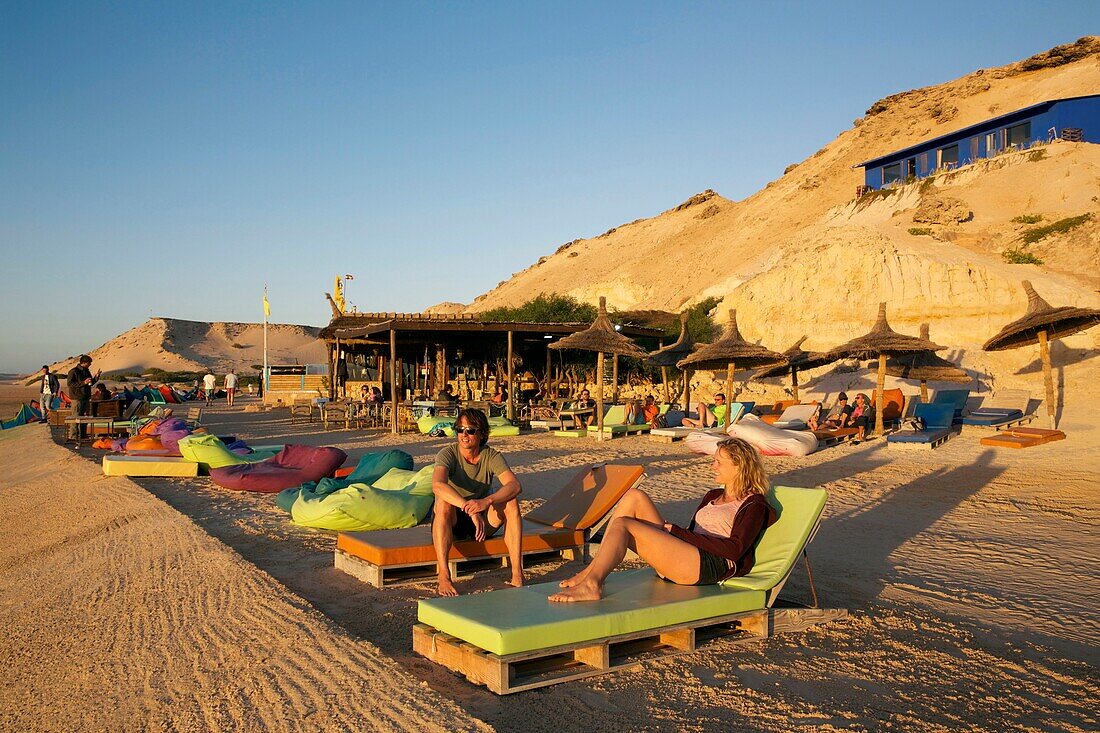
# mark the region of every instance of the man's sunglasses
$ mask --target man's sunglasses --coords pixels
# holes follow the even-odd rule
[[[455,430],[456,434],[471,435],[477,435],[479,431],[475,428],[467,427],[456,427]]]

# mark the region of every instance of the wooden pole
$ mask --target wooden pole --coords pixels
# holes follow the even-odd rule
[[[513,331],[509,330],[507,333],[507,387],[508,391],[507,416],[510,421],[514,419],[514,378],[513,355]]]
[[[798,373],[797,368],[792,367],[791,374],[792,380],[792,384],[793,396],[795,400],[799,400],[799,392]]]
[[[597,437],[598,442],[603,440],[603,429],[604,423],[603,416],[604,412],[603,389],[604,385],[603,383],[604,353],[600,351],[597,358],[597,426],[598,430]]]
[[[391,414],[391,434],[397,434],[398,430],[398,395],[397,372],[396,343],[396,331],[390,328],[390,359],[391,403],[392,407]]]
[[[618,354],[613,354],[613,385],[612,394],[613,404],[617,404],[619,401],[619,381],[618,376],[619,358]],[[600,377],[602,382],[602,371]]]
[[[730,361],[727,367],[726,392],[726,413],[723,418],[723,427],[728,429],[730,423],[730,419],[732,411],[729,406],[733,399],[734,366],[734,362]]]
[[[661,369],[663,388],[663,398],[665,403],[669,403],[670,401],[669,389],[667,371],[667,367],[663,366],[662,365]]]
[[[920,380],[920,395],[922,403],[927,404],[928,402],[928,393],[927,380]]]
[[[1044,329],[1038,332],[1038,339],[1044,376],[1049,427],[1052,430],[1056,428],[1056,414],[1055,395],[1049,346],[1048,335]]]
[[[884,354],[879,354],[879,364],[875,402],[876,406],[875,415],[875,430],[874,435],[881,436],[884,434],[884,423],[883,419],[884,403],[884,396],[887,356]]]
[[[682,408],[686,416],[690,409],[690,386],[691,372],[690,367],[685,367],[682,371],[684,380],[682,397],[683,395],[683,403]]]

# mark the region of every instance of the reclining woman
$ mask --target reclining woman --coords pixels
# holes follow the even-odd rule
[[[596,556],[584,570],[559,584],[564,590],[549,597],[552,602],[594,601],[602,598],[605,579],[624,559],[627,549],[633,550],[664,579],[682,585],[712,585],[730,577],[745,575],[751,571],[754,561],[754,548],[762,532],[776,520],[776,513],[764,497],[769,485],[759,454],[751,445],[737,437],[719,443],[711,468],[722,487],[706,492],[687,528],[665,522],[648,495],[637,489],[629,490],[616,508]]]

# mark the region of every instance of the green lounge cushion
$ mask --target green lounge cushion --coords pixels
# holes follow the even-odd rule
[[[808,541],[819,519],[827,499],[827,493],[824,489],[774,486],[769,491],[766,498],[777,511],[777,521],[764,532],[755,550],[755,560],[752,571],[745,576],[730,578],[722,582],[724,587],[768,591],[780,583],[787,575]]]
[[[504,655],[604,639],[612,636],[765,608],[765,595],[762,591],[730,589],[718,586],[682,586],[659,579],[650,568],[611,573],[606,582],[604,598],[597,602],[564,604],[549,603],[548,596],[560,590],[556,582],[506,589],[451,598],[435,598],[418,601],[418,620],[494,654]]]
[[[272,457],[278,452],[258,451],[245,455],[241,455],[230,451],[217,436],[209,434],[193,434],[180,439],[179,448],[182,457],[200,464],[203,468],[216,468],[247,463],[256,463]]]
[[[424,520],[434,501],[432,489],[432,474],[435,466],[427,466],[418,472],[394,468],[372,485],[355,483],[327,494],[318,495],[308,488],[301,489],[291,508],[292,519],[298,525],[340,531],[363,531],[412,527]]]

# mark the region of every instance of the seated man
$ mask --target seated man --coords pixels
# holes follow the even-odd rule
[[[574,403],[571,409],[574,427],[578,429],[595,424],[595,413],[596,401],[591,398],[589,389],[583,389]]]
[[[833,430],[846,427],[855,408],[848,404],[848,395],[844,392],[839,392],[837,400],[825,418],[819,421],[818,414],[811,416],[807,423],[809,430]]]
[[[715,404],[713,408],[702,402],[698,403],[697,409],[698,418],[689,418],[685,417],[682,421],[683,425],[689,427],[709,427],[721,425],[728,411],[728,406],[725,401],[725,396],[722,392],[715,395]]]
[[[520,483],[501,454],[487,445],[489,433],[488,419],[480,409],[459,410],[455,423],[456,443],[440,450],[436,457],[433,475],[433,490],[435,497],[432,533],[438,566],[438,594],[445,596],[458,596],[451,577],[448,560],[454,539],[483,541],[497,532],[503,525],[511,570],[510,584],[517,587],[523,584],[522,561],[522,521],[517,497],[521,492]],[[492,486],[495,477],[501,485],[495,492]]]
[[[638,400],[628,400],[625,419],[623,424],[648,424],[652,425],[660,413],[660,407],[656,404],[654,395],[648,395],[645,399],[644,404],[639,404]]]

